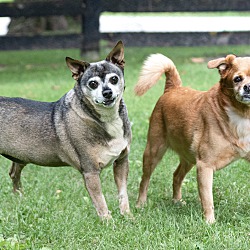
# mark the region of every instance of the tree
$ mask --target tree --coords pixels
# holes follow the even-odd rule
[[[68,28],[68,21],[65,16],[50,16],[46,17],[28,17],[12,18],[10,23],[9,25],[9,29],[8,34],[39,34],[46,31],[60,31],[67,30]],[[21,3],[36,2],[36,0],[15,0],[15,2]],[[57,0],[50,0],[51,2]],[[42,1],[47,1],[45,0],[39,0]]]

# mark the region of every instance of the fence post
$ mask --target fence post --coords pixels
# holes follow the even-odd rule
[[[85,11],[82,15],[82,30],[83,38],[81,48],[81,55],[85,58],[90,58],[91,60],[95,60],[99,58],[99,42],[100,38],[99,27],[99,17],[102,10],[101,0],[83,0],[83,3],[85,7]]]

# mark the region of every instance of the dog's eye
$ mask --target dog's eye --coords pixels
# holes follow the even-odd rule
[[[240,82],[243,80],[241,76],[237,76],[233,79],[235,83],[239,83]]]
[[[116,76],[114,76],[110,78],[110,83],[114,85],[117,84],[118,80],[118,77]]]
[[[90,81],[88,84],[91,89],[96,89],[98,86],[98,82],[96,81]]]

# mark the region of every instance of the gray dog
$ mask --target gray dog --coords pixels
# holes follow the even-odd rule
[[[128,160],[131,138],[131,130],[126,107],[122,97],[124,89],[124,46],[120,40],[104,61],[91,63],[75,60],[67,57],[66,62],[76,83],[73,89],[56,102],[41,102],[19,98],[0,97],[0,154],[13,161],[9,176],[13,179],[13,188],[15,192],[21,189],[21,172],[25,165],[29,163],[45,166],[72,166],[81,172],[87,189],[99,216],[103,218],[110,218],[111,216],[101,189],[100,172],[106,166],[113,164],[115,181],[118,189],[120,209],[121,214],[129,213],[129,205],[127,192]]]

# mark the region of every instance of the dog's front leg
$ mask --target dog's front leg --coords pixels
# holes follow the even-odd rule
[[[115,182],[117,186],[118,192],[119,202],[120,212],[122,215],[126,214],[130,214],[129,202],[128,198],[127,189],[127,179],[129,170],[128,155],[127,155],[121,159],[116,160],[113,165],[114,175]]]
[[[111,215],[108,209],[104,196],[102,192],[100,178],[100,173],[98,172],[89,172],[83,174],[84,179],[87,190],[90,196],[98,214],[101,218],[106,219],[110,219],[111,217]]]
[[[213,195],[212,191],[213,179],[213,169],[208,167],[206,167],[202,164],[197,164],[197,177],[199,193],[203,210],[205,218],[208,223],[214,223],[215,221],[214,210]]]

